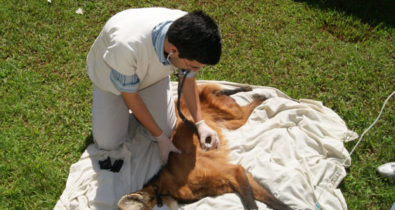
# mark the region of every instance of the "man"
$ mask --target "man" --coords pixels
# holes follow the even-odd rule
[[[176,123],[176,118],[174,104],[170,88],[170,74],[178,68],[182,72],[190,71],[186,77],[182,94],[197,126],[203,149],[215,149],[219,144],[216,132],[204,123],[201,113],[199,99],[194,75],[205,65],[215,65],[220,59],[222,45],[220,32],[215,21],[201,11],[186,13],[182,11],[163,8],[141,8],[125,10],[110,18],[93,44],[87,58],[87,72],[93,84],[92,127],[94,142],[100,149],[109,150],[114,150],[129,138],[128,133],[129,109],[141,124],[145,127],[158,143],[161,159],[164,164],[166,163],[170,152],[180,152],[172,143],[169,136]],[[211,147],[204,144],[206,137],[213,139]]]

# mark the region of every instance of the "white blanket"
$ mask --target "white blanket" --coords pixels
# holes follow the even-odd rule
[[[278,198],[295,209],[317,209],[317,205],[326,210],[348,209],[345,200],[341,192],[337,187],[346,174],[344,167],[348,167],[352,163],[349,154],[344,146],[344,142],[356,139],[358,134],[349,130],[342,119],[334,112],[318,101],[304,99],[296,100],[292,99],[277,89],[260,86],[252,86],[254,91],[238,93],[232,96],[241,106],[252,100],[252,95],[257,93],[265,95],[268,99],[256,108],[245,125],[239,129],[232,131],[223,130],[231,151],[230,156],[231,162],[241,164],[262,184],[268,187],[273,193]],[[94,145],[90,145],[82,155],[79,161],[71,166],[65,189],[57,203],[54,209],[117,209],[116,204],[120,198],[125,194],[139,190],[145,182],[159,170],[160,162],[156,143],[147,140],[147,131],[131,117],[131,127],[138,127],[130,130],[134,137],[117,150],[109,152],[98,150]],[[214,197],[209,197],[188,205],[180,206],[180,209],[190,210],[195,209],[244,209],[237,195],[232,193]],[[124,159],[124,164],[119,174],[99,169],[98,161],[106,159],[111,156],[111,160]],[[241,84],[216,81],[197,81],[201,84],[209,82],[214,82],[228,89],[238,88]],[[265,204],[257,202],[259,209],[268,209]],[[176,97],[176,83],[173,83],[173,93]]]

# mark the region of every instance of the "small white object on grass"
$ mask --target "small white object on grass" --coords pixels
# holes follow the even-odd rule
[[[385,177],[395,179],[395,162],[388,162],[390,163],[386,163],[378,167],[377,169],[380,175],[384,176]]]
[[[82,15],[84,12],[82,8],[78,8],[75,12],[76,13]]]

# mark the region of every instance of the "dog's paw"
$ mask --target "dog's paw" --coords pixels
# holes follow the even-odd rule
[[[254,90],[249,86],[244,86],[239,88],[240,92],[248,92]]]
[[[253,97],[253,101],[254,100],[261,102],[265,101],[267,98],[266,96],[257,94],[255,94],[251,97]]]

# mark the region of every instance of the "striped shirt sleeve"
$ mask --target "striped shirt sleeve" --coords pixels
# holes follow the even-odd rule
[[[133,93],[137,92],[140,80],[139,79],[137,75],[137,74],[132,75],[128,76],[122,74],[113,69],[111,69],[110,78],[113,84],[118,91],[123,92]]]

